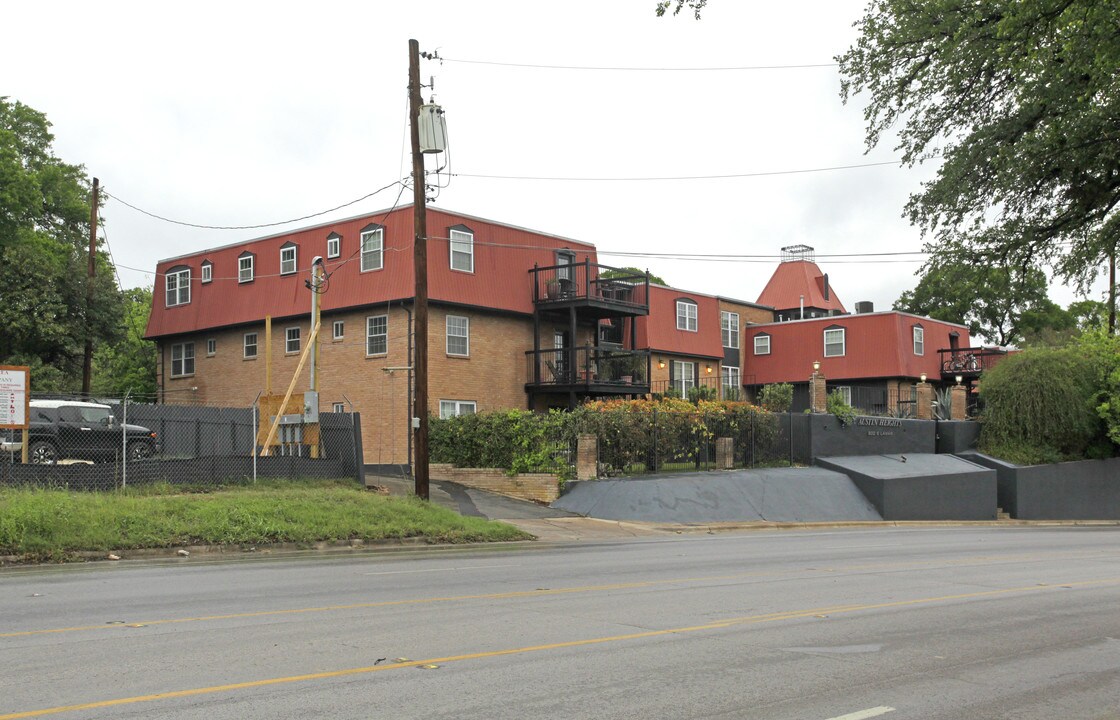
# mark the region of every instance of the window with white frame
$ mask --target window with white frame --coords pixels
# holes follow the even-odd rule
[[[741,369],[738,367],[724,366],[721,369],[722,385],[725,390],[738,390],[741,386]],[[725,393],[725,398],[727,397],[727,393]]]
[[[913,344],[914,354],[919,356],[924,355],[924,329],[921,325],[916,325],[912,328],[913,332]]]
[[[463,229],[450,229],[450,266],[452,270],[474,272],[473,239],[473,233],[463,227]]]
[[[689,300],[678,300],[676,303],[676,326],[678,330],[682,330],[696,332],[698,328],[698,319],[697,304]]]
[[[340,340],[344,339],[344,321],[333,321],[332,331],[333,329],[332,336],[333,340]]]
[[[241,283],[251,282],[254,278],[254,255],[250,253],[246,253],[238,258],[238,282]]]
[[[832,328],[824,330],[823,336],[824,342],[824,357],[838,357],[846,355],[846,341],[844,328]]]
[[[200,283],[208,283],[212,281],[212,264],[208,261],[201,264]]]
[[[171,375],[173,378],[193,375],[195,371],[195,357],[194,342],[174,344],[171,347]]]
[[[300,351],[301,343],[301,332],[299,327],[286,328],[285,341],[285,353],[297,353]]]
[[[839,394],[847,405],[851,406],[852,400],[852,388],[849,386],[834,386],[831,391]]]
[[[336,233],[331,233],[327,238],[327,258],[336,258],[340,256],[341,250],[341,236]]]
[[[468,415],[477,413],[477,405],[475,401],[445,400],[440,399],[440,418],[445,419],[461,415]]]
[[[754,337],[754,355],[769,355],[771,351],[771,336],[767,334],[759,334]]]
[[[170,270],[165,277],[165,283],[166,295],[165,302],[167,307],[171,307],[190,303],[190,269],[188,268]]]
[[[463,356],[469,356],[469,317],[448,315],[446,319],[446,351],[448,355]]]
[[[361,271],[379,270],[383,268],[383,229],[378,228],[362,232],[360,236],[361,242]]]
[[[216,353],[216,339],[211,338],[207,340],[207,356],[214,356]]]
[[[689,391],[696,385],[695,377],[696,363],[689,361],[673,361],[672,368],[673,373],[672,384],[674,393],[687,400]]]
[[[293,244],[287,244],[280,249],[280,274],[282,275],[295,273],[297,270],[297,246]]]
[[[738,349],[740,345],[739,330],[739,314],[726,311],[721,311],[721,331],[723,347],[734,349]]]
[[[346,410],[346,405],[342,402],[336,402],[332,404],[332,412],[337,413],[344,413]]]
[[[256,358],[257,356],[257,351],[258,337],[257,333],[246,333],[243,337],[243,357],[247,359]]]
[[[380,315],[367,317],[367,347],[366,352],[367,356],[387,354],[387,315]]]

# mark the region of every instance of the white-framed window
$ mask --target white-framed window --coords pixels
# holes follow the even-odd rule
[[[165,303],[167,307],[171,307],[190,303],[190,269],[186,268],[166,273],[165,284],[166,294]]]
[[[379,228],[361,233],[361,271],[379,270],[383,268],[383,230]]]
[[[824,357],[838,357],[846,355],[846,349],[845,328],[825,329],[823,334],[824,344]]]
[[[754,336],[754,355],[769,355],[771,351],[771,336],[766,334],[762,334]]]
[[[333,233],[327,237],[327,259],[340,257],[341,251],[341,236],[335,233]]]
[[[216,339],[211,338],[207,340],[207,356],[210,357],[214,356],[216,353]]]
[[[243,357],[247,359],[257,358],[257,351],[258,337],[257,333],[246,333],[243,337]]]
[[[195,351],[193,342],[173,344],[171,348],[171,377],[181,377],[193,375],[195,371]]]
[[[448,315],[446,319],[446,351],[448,355],[463,356],[469,356],[469,317]]]
[[[696,363],[689,361],[673,361],[673,380],[672,384],[675,393],[681,397],[687,399],[689,390],[695,386],[695,373]]]
[[[293,245],[280,248],[280,274],[282,275],[295,273],[297,270],[297,246]]]
[[[332,404],[332,413],[346,413],[346,408],[345,403],[341,402],[336,402]]]
[[[913,344],[914,354],[919,356],[924,355],[924,328],[918,324],[913,327]]]
[[[238,283],[245,283],[254,280],[254,257],[251,253],[238,258]]]
[[[852,388],[849,386],[834,386],[830,392],[838,392],[846,404],[851,405],[852,401]]]
[[[299,327],[286,328],[285,335],[285,353],[298,353],[301,348],[301,332]]]
[[[721,331],[723,347],[727,348],[736,349],[740,348],[739,325],[739,314],[727,311],[721,311]]]
[[[212,264],[209,262],[205,262],[201,265],[200,280],[201,283],[208,283],[212,281]]]
[[[366,352],[367,356],[387,354],[387,315],[380,315],[367,317],[367,345]]]
[[[721,367],[721,382],[723,389],[722,398],[726,400],[740,400],[742,387],[741,382],[741,371],[740,367],[726,366]]]
[[[445,400],[440,399],[440,418],[445,419],[461,415],[475,414],[477,411],[477,405],[475,401]]]
[[[461,230],[451,229],[450,234],[450,266],[452,270],[474,272],[473,239],[473,233]]]
[[[344,321],[338,320],[340,321],[334,321],[332,327],[332,340],[340,340],[344,339],[344,333],[345,325]]]
[[[697,303],[687,300],[678,300],[676,303],[676,326],[678,330],[682,330],[696,332],[698,328],[698,324]]]

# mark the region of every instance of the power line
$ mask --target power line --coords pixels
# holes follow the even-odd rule
[[[126,206],[149,217],[173,224],[201,229],[222,230],[245,230],[266,228],[289,224],[317,217],[354,205],[396,185],[402,183],[398,180],[356,199],[329,209],[292,219],[276,222],[249,225],[233,226],[222,226],[201,224],[171,219],[143,209],[127,202],[119,197],[104,191],[101,192],[106,196],[114,199]]]
[[[519,176],[490,174],[450,173],[454,177],[489,179],[520,180],[555,181],[610,182],[669,181],[727,179],[802,174],[893,165],[901,165],[900,161],[888,161],[816,168],[727,174],[675,176],[631,177],[573,177],[551,176]]]
[[[454,63],[522,68],[559,70],[632,72],[715,72],[738,71],[756,71],[802,69],[839,67],[837,63],[781,64],[775,65],[721,66],[713,67],[649,67],[627,66],[588,66],[517,63],[494,61],[459,59],[436,57],[439,61]]]

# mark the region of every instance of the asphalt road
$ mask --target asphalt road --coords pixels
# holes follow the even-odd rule
[[[233,719],[272,718],[768,718],[780,719],[948,718],[1120,718],[1120,528],[874,528],[677,536],[597,543],[517,545],[368,553],[355,556],[212,562],[134,563],[0,572],[0,717]]]

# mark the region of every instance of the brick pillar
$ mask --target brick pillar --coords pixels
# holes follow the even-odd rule
[[[814,371],[810,377],[809,382],[810,408],[812,413],[823,413],[827,412],[827,400],[826,379],[824,375],[818,371]]]
[[[722,437],[716,439],[716,468],[720,470],[728,470],[733,468],[734,464],[734,442],[733,438],[727,437]]]
[[[922,420],[929,420],[933,418],[932,407],[933,393],[933,389],[931,384],[927,382],[921,382],[916,385],[916,418]]]
[[[576,480],[596,480],[598,476],[598,440],[596,435],[579,435],[577,441]]]
[[[951,420],[965,420],[967,417],[967,393],[966,388],[962,385],[955,385],[951,387]]]

